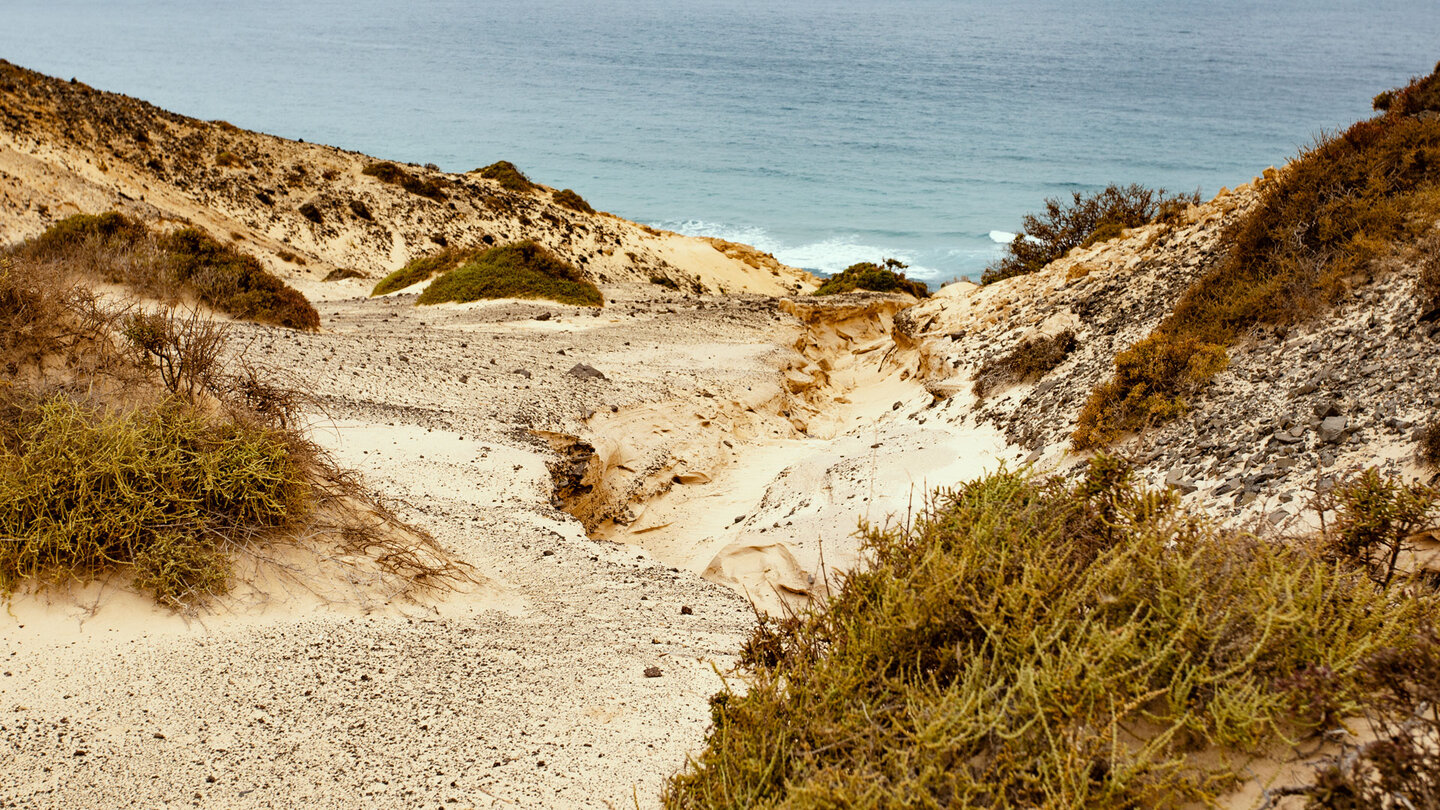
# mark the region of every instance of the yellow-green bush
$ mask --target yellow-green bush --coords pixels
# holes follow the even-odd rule
[[[604,301],[599,289],[578,271],[535,242],[527,240],[486,250],[471,258],[459,267],[441,276],[431,283],[419,297],[417,303],[466,302],[483,299],[506,298],[545,299],[578,306],[602,306]]]
[[[373,289],[371,295],[376,296],[387,294],[451,271],[482,253],[484,249],[466,249],[448,248],[438,253],[414,259],[407,263],[404,267],[389,274],[378,282]]]
[[[1283,735],[1301,735],[1359,710],[1372,696],[1359,680],[1359,666],[1383,648],[1405,649],[1440,609],[1428,591],[1404,599],[1376,587],[1363,573],[1325,562],[1305,548],[1267,542],[1217,528],[1182,511],[1172,495],[1136,489],[1119,463],[1102,457],[1076,485],[1003,471],[944,493],[911,531],[869,531],[863,540],[867,565],[847,576],[829,603],[796,617],[762,620],[740,656],[746,684],[714,696],[706,750],[668,784],[663,801],[672,808],[865,807],[1122,808],[1178,807],[1232,787],[1248,753]],[[1189,755],[1209,747],[1205,761]]]
[[[59,395],[29,404],[9,403],[0,426],[0,573],[0,593],[9,595],[20,581],[30,578],[87,580],[117,565],[133,565],[136,584],[163,602],[178,606],[226,589],[231,551],[242,543],[297,524],[310,507],[310,482],[284,433],[207,417],[178,399],[127,413],[99,411]]]

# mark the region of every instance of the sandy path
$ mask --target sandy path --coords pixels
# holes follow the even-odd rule
[[[315,286],[326,332],[303,335],[244,325],[234,327],[253,357],[295,375],[326,408],[314,436],[476,571],[479,585],[429,606],[326,606],[290,599],[253,615],[211,614],[188,624],[122,594],[109,594],[94,617],[73,598],[17,598],[4,625],[0,676],[0,807],[622,807],[655,805],[661,783],[700,745],[712,694],[754,619],[735,588],[806,587],[823,553],[831,566],[852,561],[856,522],[901,513],[932,484],[962,479],[994,463],[1004,449],[995,434],[930,418],[938,404],[916,384],[888,373],[856,377],[828,394],[839,397],[808,434],[794,426],[797,399],[775,399],[779,369],[792,360],[799,324],[762,299],[692,302],[615,301],[601,313],[520,302],[416,309],[409,298],[342,298],[343,285]],[[704,457],[708,480],[661,493],[631,530],[665,518],[661,529],[591,540],[578,521],[551,505],[550,447],[530,430],[594,436],[608,427],[681,466]],[[595,365],[607,379],[570,375],[577,362]]]
[[[0,776],[0,807],[349,807],[624,806],[653,804],[661,781],[698,745],[718,678],[751,621],[750,609],[734,592],[648,558],[634,548],[589,540],[574,519],[550,507],[546,449],[516,427],[572,427],[581,409],[667,396],[671,386],[762,372],[754,366],[707,369],[695,359],[706,350],[682,351],[668,368],[658,354],[635,380],[612,368],[613,381],[581,381],[564,373],[593,347],[717,343],[716,356],[730,357],[775,331],[776,318],[760,310],[687,318],[686,337],[656,320],[665,310],[642,306],[597,318],[531,304],[418,311],[404,301],[322,303],[329,333],[300,336],[245,326],[256,356],[293,371],[326,398],[331,421],[315,435],[389,497],[405,500],[402,515],[428,529],[487,580],[479,592],[442,601],[432,613],[349,615],[355,611],[279,609],[254,619],[211,615],[189,627],[123,597],[111,597],[92,621],[74,604],[18,599],[0,633],[0,746],[8,761]],[[563,314],[549,322],[531,319],[546,310]]]

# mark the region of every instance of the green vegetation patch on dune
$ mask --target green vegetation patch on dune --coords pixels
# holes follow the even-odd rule
[[[1025,215],[1022,229],[1006,248],[1006,254],[982,273],[982,283],[988,284],[1011,277],[1035,272],[1077,247],[1085,247],[1119,237],[1126,228],[1138,227],[1152,222],[1175,220],[1191,203],[1198,203],[1198,194],[1172,195],[1161,189],[1152,189],[1134,184],[1127,186],[1111,185],[1101,191],[1092,193],[1073,192],[1070,202],[1047,197],[1043,213]]]
[[[908,266],[896,259],[885,259],[882,263],[862,262],[854,264],[827,279],[815,290],[814,295],[831,295],[863,290],[867,291],[904,293],[919,298],[929,297],[928,287],[924,282],[908,279],[902,271]]]
[[[1138,489],[1120,462],[1100,456],[1084,479],[1072,484],[1004,470],[940,495],[912,530],[869,531],[864,538],[865,565],[847,576],[829,603],[794,617],[762,619],[740,656],[747,684],[715,695],[706,750],[666,786],[665,804],[671,808],[970,807],[1175,807],[1233,787],[1251,752],[1285,735],[1307,733],[1361,709],[1372,697],[1360,680],[1361,663],[1385,648],[1405,650],[1440,610],[1428,589],[1412,596],[1376,587],[1363,572],[1331,562],[1306,549],[1221,530],[1182,511],[1173,495]]]
[[[509,298],[544,299],[577,306],[601,306],[605,302],[598,288],[573,267],[535,242],[527,240],[486,250],[432,282],[420,296],[417,303],[467,302],[483,299]]]
[[[533,190],[535,186],[512,162],[502,160],[471,171],[478,174],[483,178],[497,181],[503,188],[518,192],[527,192]]]
[[[225,591],[232,552],[249,539],[293,525],[310,507],[310,483],[283,436],[267,429],[208,419],[179,399],[129,413],[108,413],[86,408],[62,394],[25,406],[9,403],[0,431],[0,561],[0,592],[8,596],[21,580],[32,577],[87,580],[116,565],[133,565],[136,585],[169,605],[186,605],[199,594]]]
[[[485,249],[460,249],[450,248],[435,254],[414,259],[398,270],[391,273],[381,280],[373,289],[371,295],[378,296],[397,291],[453,270],[483,253]]]
[[[109,283],[124,285],[142,294],[169,301],[192,297],[235,318],[305,330],[319,328],[319,314],[303,295],[264,269],[257,259],[218,242],[196,228],[186,228],[167,234],[154,233],[140,222],[113,211],[98,215],[75,215],[53,225],[39,237],[10,249],[5,254],[27,262],[47,264]]]
[[[1257,326],[1287,327],[1328,310],[1346,291],[1369,278],[1377,259],[1430,230],[1440,212],[1440,115],[1409,113],[1440,86],[1440,72],[1393,92],[1389,112],[1322,139],[1290,163],[1264,191],[1256,208],[1234,224],[1222,237],[1229,250],[1222,261],[1191,286],[1155,332],[1115,358],[1116,375],[1093,391],[1078,420],[1073,444],[1081,448],[1105,446],[1123,433],[1170,420],[1186,412],[1188,400],[1226,366],[1227,349]]]
[[[582,213],[593,214],[595,210],[578,193],[570,189],[564,189],[554,192],[553,198],[556,203],[562,206]]]
[[[378,162],[368,165],[362,170],[362,174],[373,177],[385,183],[398,186],[410,193],[438,201],[446,199],[446,188],[448,184],[441,180],[420,177],[399,165],[389,162]]]

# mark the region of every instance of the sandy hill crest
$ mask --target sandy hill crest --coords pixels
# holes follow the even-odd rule
[[[188,220],[255,255],[280,276],[304,281],[353,276],[365,285],[417,257],[449,247],[475,247],[531,239],[543,244],[599,284],[649,282],[685,292],[787,294],[813,287],[814,278],[745,245],[668,233],[602,213],[542,185],[519,190],[475,173],[449,174],[430,167],[394,163],[385,180],[364,171],[384,161],[351,151],[242,130],[223,121],[207,122],[172,113],[139,100],[42,75],[0,60],[0,244],[33,236],[67,215],[116,209],[160,220]]]

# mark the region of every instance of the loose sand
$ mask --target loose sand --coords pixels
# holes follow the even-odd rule
[[[796,386],[795,373],[809,363],[804,327],[767,298],[631,301],[623,288],[606,289],[613,303],[602,312],[518,301],[416,309],[410,296],[363,299],[357,281],[306,288],[324,316],[323,333],[301,334],[235,324],[251,357],[294,375],[322,399],[313,435],[475,573],[461,592],[409,601],[362,577],[316,596],[291,578],[262,581],[265,600],[247,590],[203,615],[182,619],[114,585],[16,597],[0,630],[0,740],[10,759],[0,778],[0,807],[605,807],[654,806],[663,779],[701,745],[708,706],[754,618],[741,590],[770,608],[824,584],[820,555],[831,565],[853,562],[858,520],[901,521],[931,485],[959,480],[994,462],[1003,447],[996,435],[920,424],[933,399],[916,383],[876,364],[871,378],[835,372]],[[548,436],[580,437],[621,467],[628,456],[638,471],[612,469],[614,503],[639,515],[597,526],[592,540],[579,520],[553,506]],[[585,379],[568,373],[579,362],[596,367],[607,379]]]

